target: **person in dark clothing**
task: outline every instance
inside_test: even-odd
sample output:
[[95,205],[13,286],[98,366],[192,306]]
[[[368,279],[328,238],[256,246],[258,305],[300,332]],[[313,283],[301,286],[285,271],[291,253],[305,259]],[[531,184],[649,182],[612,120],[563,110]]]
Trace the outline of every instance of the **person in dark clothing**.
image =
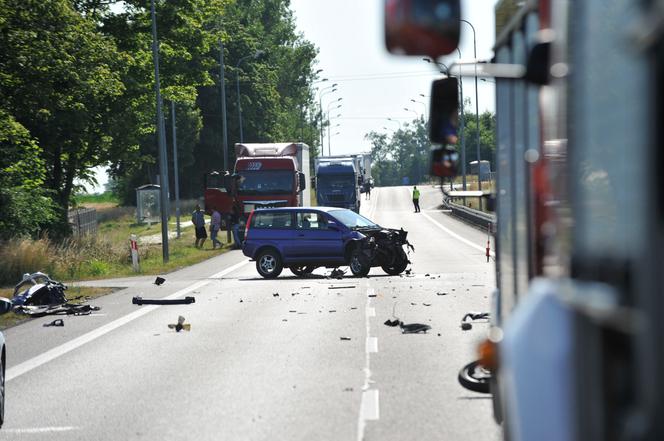
[[202,248],[204,243],[207,238],[207,235],[205,227],[205,219],[204,212],[201,210],[200,205],[196,205],[195,210],[192,214],[191,221],[195,228],[195,248]]
[[240,238],[241,216],[239,207],[236,205],[234,205],[232,210],[231,217],[230,222],[231,220],[233,238],[234,242],[233,248],[238,249],[242,248],[242,242]]

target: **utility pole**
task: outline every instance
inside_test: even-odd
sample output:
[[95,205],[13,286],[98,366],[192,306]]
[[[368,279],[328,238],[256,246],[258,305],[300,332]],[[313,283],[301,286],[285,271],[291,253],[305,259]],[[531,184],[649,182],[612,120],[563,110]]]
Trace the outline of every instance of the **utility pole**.
[[227,124],[226,103],[225,80],[224,49],[222,39],[219,40],[220,52],[220,79],[222,120],[223,157],[223,162],[224,170],[229,171],[228,147]]
[[162,229],[162,250],[163,262],[167,263],[169,259],[168,228],[169,200],[169,185],[167,161],[167,155],[165,141],[165,131],[160,90],[159,67],[159,60],[155,5],[155,0],[151,0],[151,8],[152,30],[153,43],[152,47],[155,76],[155,85],[157,116],[157,130],[159,153],[160,185],[161,231]]
[[[475,58],[475,96],[476,118],[476,126],[477,134],[476,139],[477,143],[476,147],[477,163],[478,191],[482,191],[481,173],[481,165],[480,142],[480,123],[479,118],[478,95],[478,87],[477,64],[476,37],[475,27],[469,21],[462,19],[461,22],[468,24],[471,28],[473,32],[474,60]],[[479,201],[479,209],[482,210],[482,199],[480,196]]]
[[177,236],[178,240],[181,236],[180,215],[179,186],[179,172],[178,163],[177,140],[176,123],[175,102],[171,100],[172,131],[173,154],[174,168],[175,201],[176,211],[176,226]]

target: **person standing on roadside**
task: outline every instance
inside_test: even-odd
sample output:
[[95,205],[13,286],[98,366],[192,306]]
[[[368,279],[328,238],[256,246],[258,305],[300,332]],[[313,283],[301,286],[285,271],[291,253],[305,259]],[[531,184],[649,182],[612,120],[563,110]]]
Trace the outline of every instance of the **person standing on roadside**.
[[215,209],[213,209],[211,218],[210,229],[210,235],[213,245],[213,249],[216,249],[218,243],[220,249],[224,244],[217,239],[217,235],[221,228],[221,214]]
[[204,212],[201,210],[200,205],[196,205],[195,209],[192,213],[191,221],[195,228],[195,248],[202,248],[204,243],[207,238],[207,234],[205,228],[205,219]]
[[242,249],[242,242],[240,239],[240,225],[241,219],[240,208],[236,205],[234,205],[232,210],[231,219],[232,231],[234,243],[233,249]]
[[416,186],[413,187],[412,198],[415,210],[416,213],[420,212],[419,200],[420,194],[420,193]]

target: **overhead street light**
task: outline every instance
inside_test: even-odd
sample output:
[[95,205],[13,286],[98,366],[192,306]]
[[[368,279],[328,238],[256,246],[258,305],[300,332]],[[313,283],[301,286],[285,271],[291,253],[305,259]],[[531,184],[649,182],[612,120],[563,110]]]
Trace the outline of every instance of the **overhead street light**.
[[404,110],[411,112],[412,112],[416,115],[416,119],[419,118],[419,113],[412,109],[410,109],[406,107],[404,107]]
[[242,112],[240,94],[240,87],[239,82],[240,72],[239,70],[240,66],[244,60],[252,58],[256,59],[265,53],[263,50],[255,50],[254,54],[245,56],[239,59],[236,65],[236,80],[237,98],[237,102],[239,119],[240,139],[240,143],[243,143],[243,129]]

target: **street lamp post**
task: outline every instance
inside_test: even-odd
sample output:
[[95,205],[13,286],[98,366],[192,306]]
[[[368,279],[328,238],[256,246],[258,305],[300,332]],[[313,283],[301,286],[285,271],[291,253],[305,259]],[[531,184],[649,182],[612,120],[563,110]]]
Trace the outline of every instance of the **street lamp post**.
[[[475,96],[476,118],[476,127],[477,133],[476,137],[477,143],[476,145],[477,161],[478,191],[482,190],[481,174],[481,170],[480,163],[481,165],[480,144],[480,125],[479,118],[478,95],[478,87],[477,64],[476,32],[474,26],[468,21],[464,19],[459,20],[465,23],[471,27],[473,34],[473,41],[475,65]],[[479,200],[479,205],[480,211],[482,208],[482,197]]]
[[410,109],[406,107],[404,107],[404,110],[411,112],[412,112],[416,115],[416,119],[420,118],[419,117],[419,113],[412,109]]
[[162,254],[163,262],[167,263],[169,259],[168,226],[169,200],[169,185],[166,147],[165,142],[165,131],[160,90],[159,63],[159,45],[157,37],[155,2],[151,0],[151,22],[153,42],[152,47],[155,76],[155,85],[157,120],[157,132],[159,152],[160,188],[160,201],[161,221],[162,243]]
[[409,100],[414,103],[420,104],[422,105],[424,109],[424,113],[422,114],[422,118],[424,121],[424,115],[426,115],[427,111],[427,109],[426,104],[420,101],[413,99]]
[[261,50],[257,50],[254,54],[246,56],[240,58],[236,66],[236,78],[237,100],[239,123],[240,139],[240,143],[243,143],[243,129],[242,114],[240,94],[240,90],[239,79],[240,73],[239,69],[242,62],[247,59],[252,58],[256,58],[262,55],[265,52]]
[[[329,103],[328,105],[326,115],[327,113],[328,129],[328,156],[331,156],[330,133],[330,122],[329,114],[331,109],[329,108],[333,105],[343,100],[342,96],[336,100]],[[342,106],[343,105],[339,104],[333,109],[338,109],[342,107]]]
[[179,173],[178,162],[177,141],[176,118],[175,102],[171,100],[172,131],[174,175],[175,196],[176,218],[176,230],[178,240],[181,236],[180,214],[179,186]]
[[401,122],[390,117],[387,117],[389,118],[385,118],[389,121],[397,123],[399,127],[399,130],[401,130]]
[[224,170],[229,170],[228,151],[227,117],[226,99],[225,76],[224,49],[222,40],[219,38],[219,49],[220,71],[220,89],[221,100],[222,122],[223,160]]
[[[319,95],[320,121],[321,120],[320,134],[321,152],[323,155],[324,153],[324,116],[322,104],[322,97],[327,94],[334,93],[337,89],[338,83],[331,84],[333,85],[327,87],[320,90]],[[327,79],[324,79],[320,81],[327,81]]]

